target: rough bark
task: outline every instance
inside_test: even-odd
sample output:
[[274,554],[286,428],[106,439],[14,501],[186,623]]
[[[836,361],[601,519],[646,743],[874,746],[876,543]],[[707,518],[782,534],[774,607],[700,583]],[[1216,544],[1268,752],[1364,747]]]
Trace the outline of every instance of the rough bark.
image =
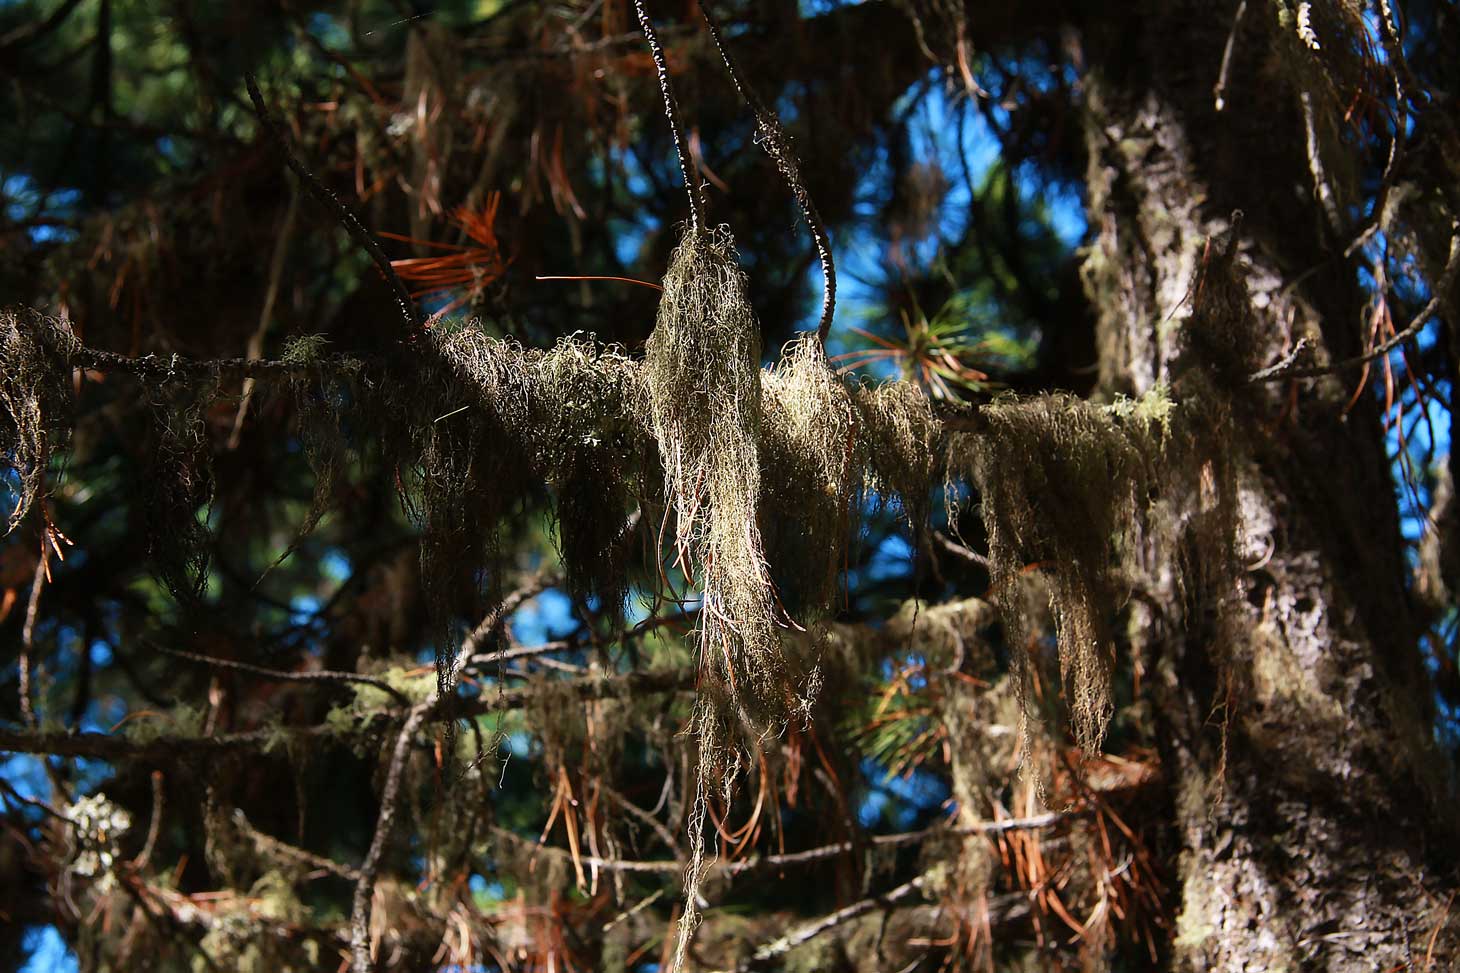
[[[1377,412],[1366,399],[1344,417],[1352,376],[1289,386],[1234,388],[1233,437],[1241,452],[1240,588],[1220,612],[1220,592],[1180,592],[1168,571],[1153,570],[1137,582],[1148,597],[1133,600],[1129,640],[1153,670],[1156,719],[1182,847],[1175,884],[1180,896],[1172,959],[1179,970],[1351,970],[1452,968],[1457,930],[1446,904],[1454,885],[1452,839],[1426,729],[1431,693],[1418,664],[1417,629],[1403,579],[1398,524]],[[1330,359],[1356,352],[1361,301],[1353,272],[1318,225],[1297,90],[1282,69],[1275,16],[1265,4],[1250,4],[1236,37],[1223,112],[1212,95],[1237,3],[1134,4],[1128,18],[1086,36],[1092,71],[1086,90],[1090,217],[1099,235],[1086,264],[1087,283],[1098,310],[1103,390],[1138,395],[1186,368],[1180,332],[1193,324],[1193,282],[1203,264],[1220,254],[1234,208],[1246,211],[1233,243],[1264,365],[1305,335]]]

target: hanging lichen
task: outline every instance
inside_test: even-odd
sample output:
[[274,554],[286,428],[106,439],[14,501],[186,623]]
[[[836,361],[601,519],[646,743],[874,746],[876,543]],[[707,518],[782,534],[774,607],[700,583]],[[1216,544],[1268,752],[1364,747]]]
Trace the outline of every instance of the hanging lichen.
[[760,462],[762,471],[761,522],[765,530],[768,559],[781,601],[801,625],[809,625],[830,611],[855,521],[854,505],[860,496],[863,476],[857,449],[857,415],[847,388],[831,368],[814,334],[808,333],[789,344],[780,362],[762,375],[762,408]]
[[[967,473],[981,496],[981,512],[988,539],[992,590],[1003,611],[1026,715],[1028,710],[1034,633],[1022,601],[1021,577],[1037,569],[1047,578],[1062,684],[1076,740],[1089,753],[1100,747],[1113,708],[1109,685],[1116,654],[1110,620],[1123,597],[1122,562],[1152,553],[1171,562],[1178,587],[1192,600],[1222,601],[1230,577],[1237,516],[1235,472],[1224,451],[1224,405],[1201,391],[1209,386],[1200,373],[1185,377],[1186,400],[1176,401],[1163,385],[1139,398],[1102,406],[1064,394],[997,400],[980,410],[981,430],[955,438],[949,464]],[[1186,555],[1187,550],[1210,552],[1206,559]]]
[[647,343],[645,368],[653,426],[665,475],[665,496],[675,515],[674,550],[687,576],[696,579],[702,600],[697,633],[701,681],[692,724],[699,747],[690,829],[691,850],[675,965],[681,969],[697,918],[697,892],[703,869],[703,830],[710,793],[716,788],[728,795],[743,760],[733,742],[739,722],[764,736],[776,733],[793,714],[809,708],[785,665],[776,625],[773,590],[757,519],[760,501],[761,349],[759,331],[727,227],[703,234],[690,229],[672,256],[654,330]]
[[857,447],[861,464],[865,467],[871,485],[883,499],[898,499],[917,540],[926,528],[929,519],[934,485],[942,474],[944,454],[942,424],[934,414],[929,399],[911,382],[895,382],[878,385],[863,385],[852,389],[858,422]]
[[325,367],[322,351],[328,342],[321,335],[295,337],[286,343],[281,360],[299,368],[289,375],[288,387],[293,399],[299,441],[315,482],[309,506],[296,528],[291,542],[270,566],[269,571],[289,558],[304,539],[314,531],[346,486],[345,471],[352,458],[350,430],[352,414],[360,403],[362,390],[357,387],[358,363],[352,368]]
[[569,336],[550,349],[524,349],[514,341],[493,339],[474,324],[440,330],[435,340],[441,359],[466,386],[463,404],[485,415],[511,462],[525,464],[551,487],[555,499],[554,522],[569,589],[581,601],[595,596],[610,613],[619,610],[625,588],[625,534],[630,496],[631,474],[647,444],[644,389],[637,365],[618,348],[597,346],[589,337]]
[[397,459],[402,499],[419,526],[422,587],[433,623],[439,691],[444,695],[454,694],[458,672],[457,648],[463,624],[473,624],[484,615],[498,582],[498,530],[514,503],[529,486],[508,434],[480,406],[477,394],[446,363],[428,354],[410,379],[411,384],[388,398],[386,429],[407,431],[404,439],[388,448]]
[[215,484],[206,415],[218,391],[216,376],[193,382],[165,382],[152,389],[149,414],[151,425],[147,458],[137,478],[137,494],[141,497],[149,551],[156,574],[176,599],[188,605],[202,598],[208,579],[211,537],[206,524]]
[[33,313],[22,315],[9,311],[0,314],[0,471],[13,473],[13,483],[8,483],[17,498],[7,513],[7,534],[16,528],[44,489],[44,477],[52,453],[69,439],[72,417],[71,372],[69,358],[79,344],[66,324]]
[[1114,413],[1070,396],[1052,395],[1029,399],[996,401],[981,410],[986,430],[963,439],[966,467],[982,496],[982,514],[988,537],[993,592],[1005,611],[1009,640],[1021,669],[1021,691],[1027,692],[1030,638],[1020,611],[1010,611],[1020,576],[1029,569],[1043,570],[1050,579],[1050,601],[1056,632],[1061,676],[1077,741],[1090,752],[1099,748],[1112,709],[1108,685],[1115,654],[1107,614],[1114,602],[1113,547],[1134,529],[1138,497],[1146,485],[1146,460],[1119,425]]
[[723,684],[735,708],[752,724],[772,730],[803,706],[786,676],[776,630],[772,587],[756,518],[761,490],[759,456],[761,391],[760,336],[728,228],[705,234],[688,234],[672,256],[654,331],[647,343],[645,365],[652,419],[666,478],[666,496],[675,513],[675,549],[682,565],[696,578],[703,599],[698,633],[701,667],[712,682]]

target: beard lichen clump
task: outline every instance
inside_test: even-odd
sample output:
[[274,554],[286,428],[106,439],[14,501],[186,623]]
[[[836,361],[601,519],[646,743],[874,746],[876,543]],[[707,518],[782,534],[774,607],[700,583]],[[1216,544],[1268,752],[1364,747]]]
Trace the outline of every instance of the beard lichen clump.
[[580,602],[595,596],[609,612],[620,610],[625,590],[625,538],[633,478],[647,444],[643,380],[635,363],[620,348],[599,346],[588,337],[568,336],[549,349],[525,349],[514,340],[489,337],[475,323],[441,329],[433,337],[446,373],[462,385],[458,405],[471,405],[474,418],[482,422],[502,465],[523,459],[551,488],[555,497],[554,524],[570,591]]
[[1109,682],[1115,654],[1107,614],[1113,605],[1113,546],[1132,534],[1147,479],[1147,459],[1111,411],[1067,395],[1048,395],[1030,399],[995,401],[981,411],[987,429],[961,443],[962,462],[982,495],[982,516],[988,536],[993,591],[1004,609],[1009,641],[1020,669],[1017,684],[1027,706],[1030,672],[1029,633],[1017,605],[1020,576],[1035,565],[1048,574],[1062,681],[1077,742],[1089,753],[1099,749],[1112,711]]
[[407,494],[422,529],[422,566],[430,610],[439,629],[437,661],[440,691],[452,693],[456,682],[457,619],[477,623],[501,574],[496,569],[499,529],[513,509],[532,503],[545,480],[555,498],[553,519],[569,589],[580,603],[595,595],[610,614],[621,607],[625,583],[625,537],[632,482],[646,447],[645,394],[637,366],[616,347],[602,348],[585,337],[569,336],[550,349],[526,349],[514,340],[492,337],[475,321],[442,323],[432,330],[420,360],[392,400],[385,427],[410,431],[394,448],[404,458],[400,466],[415,471]]
[[806,333],[788,345],[780,362],[762,375],[762,408],[760,454],[763,483],[761,518],[773,577],[782,602],[802,626],[816,622],[830,612],[854,519],[854,505],[862,490],[863,476],[856,449],[857,417],[849,391],[831,367],[814,333]]
[[[950,450],[950,466],[966,471],[982,497],[981,514],[988,537],[993,592],[1002,609],[1017,669],[1015,684],[1027,715],[1031,673],[1031,620],[1019,581],[1034,568],[1047,575],[1061,679],[1077,743],[1089,753],[1099,748],[1111,715],[1110,678],[1116,656],[1110,620],[1123,596],[1121,563],[1140,557],[1168,558],[1187,611],[1221,612],[1232,591],[1237,530],[1237,482],[1224,429],[1226,412],[1194,383],[1183,400],[1174,400],[1162,385],[1139,398],[1103,406],[1063,394],[995,401],[982,409],[983,431],[959,437]],[[1021,731],[1028,756],[1028,717],[1021,717]]]
[[704,865],[704,822],[713,788],[728,795],[748,749],[734,744],[742,728],[755,740],[777,734],[793,715],[810,711],[809,684],[799,684],[782,654],[774,592],[759,530],[762,384],[760,334],[728,228],[699,233],[691,226],[671,258],[654,330],[646,345],[645,371],[652,425],[664,471],[666,500],[675,515],[674,548],[686,576],[697,579],[702,601],[697,635],[701,681],[691,726],[700,750],[690,820],[690,861],[686,870],[685,897],[673,968],[682,970],[698,915],[697,898]]
[[688,232],[671,259],[654,330],[647,342],[645,367],[651,418],[665,474],[665,494],[675,516],[674,548],[687,576],[697,576],[702,599],[698,637],[701,668],[710,682],[722,684],[724,697],[746,722],[772,734],[806,703],[797,696],[782,657],[774,608],[774,593],[757,520],[761,489],[760,460],[761,402],[760,335],[729,231],[724,227],[705,233]]
[[943,467],[944,453],[944,427],[933,411],[931,401],[915,384],[904,381],[858,386],[851,391],[857,418],[859,461],[867,473],[869,484],[884,501],[895,498],[901,504],[916,544],[920,544],[926,531],[931,511],[933,489]]
[[219,393],[217,378],[211,376],[195,384],[176,383],[149,390],[151,431],[148,458],[140,470],[136,488],[142,500],[150,556],[157,576],[180,603],[194,606],[204,596],[209,576],[211,534],[207,526],[208,512],[213,499],[215,484],[207,414]]
[[44,490],[44,476],[53,451],[68,439],[72,421],[71,369],[70,357],[80,345],[66,324],[31,312],[24,317],[9,309],[0,314],[0,469],[16,499],[7,515],[6,534],[15,529]]

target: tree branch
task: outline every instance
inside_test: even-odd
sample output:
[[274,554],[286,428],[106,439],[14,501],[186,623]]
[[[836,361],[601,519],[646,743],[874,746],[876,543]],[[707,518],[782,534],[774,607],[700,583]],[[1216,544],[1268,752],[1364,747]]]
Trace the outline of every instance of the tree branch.
[[737,91],[750,107],[755,119],[759,144],[776,165],[793,193],[814,240],[823,276],[823,296],[822,311],[817,330],[818,343],[824,349],[830,329],[835,308],[836,280],[834,259],[826,227],[801,177],[798,160],[776,113],[763,103],[740,72],[737,63],[722,38],[718,23],[710,11],[707,0],[698,0],[698,5],[714,43]]
[[[301,727],[277,727],[212,736],[160,735],[144,741],[101,732],[28,731],[0,728],[0,752],[47,754],[61,756],[82,756],[111,761],[124,760],[171,762],[186,756],[209,756],[223,753],[259,751],[285,740],[318,740],[340,735],[342,730],[334,726],[318,724]],[[687,668],[555,681],[549,684],[554,692],[566,692],[580,700],[613,699],[694,688],[697,674],[695,668]],[[467,717],[523,708],[539,694],[541,687],[532,685],[503,690],[495,695],[457,700],[453,716]],[[358,734],[373,731],[382,721],[402,719],[407,713],[399,708],[373,711],[352,730]]]
[[[943,837],[986,836],[1022,830],[1035,830],[1051,827],[1075,815],[1069,812],[1050,812],[1045,814],[952,828],[939,826],[912,832],[871,836],[867,843],[875,847],[901,847]],[[855,846],[850,842],[842,842],[796,852],[765,856],[756,856],[739,861],[718,863],[709,866],[707,872],[734,876],[784,867],[811,864],[851,853]],[[577,860],[582,864],[604,870],[628,873],[679,875],[686,869],[683,860],[642,860],[608,859],[580,855]],[[493,827],[494,834],[524,844],[529,844],[555,855],[569,856],[571,851],[553,846],[541,845],[504,828]]]
[[413,338],[423,330],[423,324],[419,312],[408,291],[392,266],[380,243],[358,217],[295,156],[264,102],[255,78],[251,73],[246,73],[245,82],[255,112],[266,131],[283,155],[289,167],[320,203],[330,210],[360,247],[367,252],[391,289],[406,327],[408,338]]
[[256,378],[284,378],[297,374],[335,368],[343,372],[352,372],[361,368],[360,360],[337,357],[308,361],[297,361],[247,358],[193,359],[178,355],[162,358],[151,354],[135,358],[78,345],[68,353],[68,360],[75,367],[98,371],[127,373],[143,378],[162,380],[193,377],[212,377],[228,374]]
[[819,919],[796,928],[780,938],[760,947],[749,960],[737,967],[736,973],[751,970],[836,927],[880,908],[884,909],[920,891],[928,880],[927,875],[921,875],[884,894],[867,898]]
[[664,52],[659,42],[652,22],[641,0],[634,0],[637,17],[646,40],[656,67],[656,73],[681,170],[685,183],[691,214],[691,229],[696,235],[705,232],[704,199],[695,169],[689,157],[677,103],[675,98]]
[[374,965],[370,947],[370,925],[374,888],[384,851],[393,833],[405,764],[410,752],[413,737],[435,707],[438,696],[411,709],[397,737],[392,754],[372,842],[360,869],[353,898],[351,925],[351,952],[353,973],[372,973]]
[[271,680],[310,683],[354,683],[368,685],[386,693],[402,706],[412,706],[412,699],[380,678],[349,672],[325,670],[301,672],[291,672],[276,670],[239,661],[222,659],[168,648],[148,642],[153,649],[167,655],[214,668],[243,672]]

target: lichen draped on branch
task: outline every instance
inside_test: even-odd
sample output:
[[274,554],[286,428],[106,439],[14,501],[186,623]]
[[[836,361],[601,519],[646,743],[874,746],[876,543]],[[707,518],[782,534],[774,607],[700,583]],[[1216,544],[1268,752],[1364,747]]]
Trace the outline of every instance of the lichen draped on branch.
[[[1163,385],[1140,398],[1103,406],[1062,394],[997,400],[981,408],[982,431],[957,435],[950,447],[949,470],[965,473],[981,494],[980,511],[988,538],[992,590],[1005,618],[1027,720],[1035,636],[1019,590],[1025,576],[1036,569],[1047,578],[1063,689],[1077,742],[1091,754],[1100,748],[1111,715],[1110,678],[1115,659],[1115,639],[1109,623],[1124,594],[1120,570],[1125,560],[1151,552],[1170,561],[1180,588],[1219,607],[1229,580],[1237,517],[1236,480],[1222,431],[1225,412],[1204,394],[1177,402]],[[1191,547],[1207,553],[1207,563],[1198,563],[1183,554]],[[1205,388],[1201,373],[1193,373],[1186,385]]]
[[6,535],[20,524],[35,501],[43,495],[45,471],[53,451],[68,440],[71,423],[70,355],[79,344],[69,328],[33,313],[24,316],[8,311],[0,314],[0,462],[15,473],[17,502],[7,514]]
[[761,398],[760,335],[727,228],[700,235],[689,232],[671,258],[655,328],[647,343],[645,367],[652,421],[665,474],[665,495],[675,514],[674,545],[679,562],[697,582],[703,599],[699,637],[702,668],[752,724],[772,730],[802,707],[787,679],[777,638],[773,591],[757,518],[761,487],[759,456]]

